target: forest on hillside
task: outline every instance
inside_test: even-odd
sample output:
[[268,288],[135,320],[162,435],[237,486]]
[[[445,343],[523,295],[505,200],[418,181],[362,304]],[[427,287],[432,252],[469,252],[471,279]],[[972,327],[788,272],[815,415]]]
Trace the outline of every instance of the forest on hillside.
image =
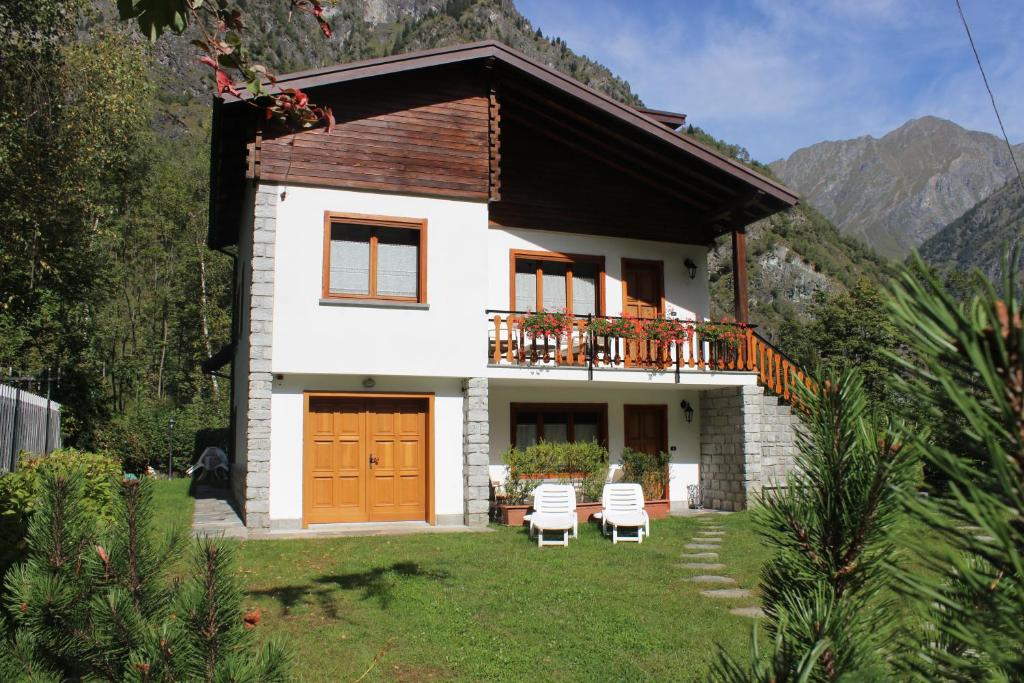
[[200,125],[171,140],[153,130],[160,103],[151,81],[151,54],[132,26],[107,25],[102,31],[79,31],[90,16],[80,4],[61,0],[43,0],[31,3],[6,3],[0,13],[0,95],[8,105],[0,110],[0,215],[4,215],[0,249],[0,369],[18,376],[53,377],[53,398],[64,404],[65,441],[73,444],[117,450],[132,462],[166,459],[169,419],[176,417],[176,455],[189,458],[197,430],[225,425],[228,387],[219,378],[203,375],[198,364],[228,341],[230,322],[230,259],[206,248],[208,153],[208,131]]

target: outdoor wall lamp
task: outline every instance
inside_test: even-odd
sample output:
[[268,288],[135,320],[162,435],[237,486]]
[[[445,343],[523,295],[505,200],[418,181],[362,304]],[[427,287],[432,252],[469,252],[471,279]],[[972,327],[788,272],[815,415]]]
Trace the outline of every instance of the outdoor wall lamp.
[[697,266],[693,260],[689,258],[685,258],[684,264],[687,270],[689,276],[691,280],[696,278]]
[[684,415],[687,423],[691,423],[693,419],[694,415],[694,408],[688,401],[684,400],[680,404],[680,408],[684,411]]

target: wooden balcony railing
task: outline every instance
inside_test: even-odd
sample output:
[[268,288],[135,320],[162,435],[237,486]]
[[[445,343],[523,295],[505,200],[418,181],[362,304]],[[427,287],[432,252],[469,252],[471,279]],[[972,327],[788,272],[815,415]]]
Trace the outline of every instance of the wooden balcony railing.
[[672,371],[679,383],[682,373],[732,371],[756,373],[760,384],[787,401],[794,398],[794,387],[797,382],[807,384],[809,380],[805,373],[778,349],[749,326],[736,325],[738,341],[706,341],[693,327],[685,340],[664,342],[602,334],[594,332],[592,322],[597,316],[573,316],[567,330],[556,334],[551,333],[531,334],[523,325],[525,312],[487,311],[490,321],[488,339],[488,360],[496,366],[563,367],[587,368],[590,380],[595,369],[644,369],[663,372]]

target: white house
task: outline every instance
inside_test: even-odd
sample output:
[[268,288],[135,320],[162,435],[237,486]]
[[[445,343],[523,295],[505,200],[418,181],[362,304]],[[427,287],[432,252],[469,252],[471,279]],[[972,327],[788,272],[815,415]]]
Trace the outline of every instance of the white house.
[[[278,78],[279,88],[299,88],[334,111],[333,130],[275,131],[246,101],[217,100],[214,117],[209,245],[235,257],[235,340],[222,357],[232,359],[233,490],[249,527],[291,528],[326,523],[420,520],[433,524],[484,524],[504,450],[538,440],[599,439],[616,459],[625,446],[671,453],[669,496],[674,506],[685,506],[689,485],[701,485],[705,505],[733,510],[745,506],[748,494],[785,475],[792,453],[791,416],[785,400],[797,371],[754,331],[737,328],[738,344],[728,353],[698,336],[663,344],[602,334],[599,321],[628,315],[640,320],[703,321],[709,316],[708,246],[717,236],[733,234],[736,320],[747,320],[744,225],[797,203],[794,192],[678,132],[682,115],[630,108],[493,41],[324,68]],[[566,310],[570,330],[557,338],[529,334],[523,313]]]

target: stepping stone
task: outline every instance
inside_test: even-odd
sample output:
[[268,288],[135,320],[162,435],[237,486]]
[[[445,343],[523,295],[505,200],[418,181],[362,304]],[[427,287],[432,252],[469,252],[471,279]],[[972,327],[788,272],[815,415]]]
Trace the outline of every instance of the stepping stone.
[[697,534],[701,536],[708,537],[723,537],[726,533],[722,531],[698,531]]
[[682,554],[681,557],[685,559],[718,559],[718,553],[712,552],[699,552],[697,553]]
[[690,563],[683,563],[679,566],[684,569],[715,571],[721,570],[726,568],[726,565],[721,563],[707,563],[694,562]]
[[684,548],[691,550],[717,550],[721,548],[719,544],[690,543],[689,543],[684,545]]
[[753,593],[749,590],[740,588],[729,588],[725,589],[702,590],[700,594],[706,597],[729,599],[753,597]]
[[730,609],[730,613],[735,615],[753,618],[760,618],[766,615],[760,607],[739,607]]
[[699,583],[718,584],[736,584],[735,580],[729,577],[716,575],[700,575],[689,578],[690,581]]

